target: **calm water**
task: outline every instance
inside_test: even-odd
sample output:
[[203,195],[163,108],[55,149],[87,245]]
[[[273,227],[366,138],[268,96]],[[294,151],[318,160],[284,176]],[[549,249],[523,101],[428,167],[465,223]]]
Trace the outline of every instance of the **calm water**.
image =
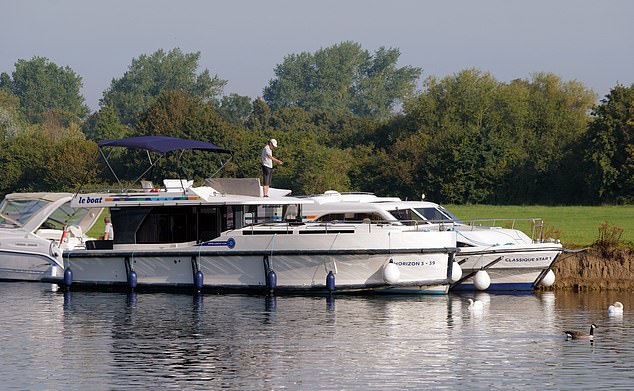
[[[467,299],[474,295],[383,297],[279,297],[272,299],[260,296],[228,295],[127,294],[76,292],[65,294],[51,290],[51,285],[36,283],[0,283],[0,343],[0,389],[41,390],[180,389],[289,390],[424,389],[581,389],[612,388],[631,389],[634,382],[634,314],[626,311],[634,306],[634,295],[619,293],[594,294],[552,293],[517,296],[479,293],[475,296],[486,304],[483,313],[473,314],[467,310]],[[572,328],[587,332],[592,321],[598,325],[595,343],[565,340],[562,330]],[[608,317],[607,306],[614,300],[622,301],[627,309],[622,317]]]

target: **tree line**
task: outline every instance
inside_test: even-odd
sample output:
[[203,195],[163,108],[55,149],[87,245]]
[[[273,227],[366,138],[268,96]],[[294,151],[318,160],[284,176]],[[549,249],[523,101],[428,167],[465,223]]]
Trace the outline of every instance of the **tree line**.
[[[268,138],[276,138],[280,146],[275,153],[286,163],[276,168],[273,186],[292,189],[295,194],[315,194],[331,189],[342,191],[368,191],[411,199],[422,197],[443,203],[534,204],[573,204],[632,203],[634,199],[634,86],[615,85],[597,104],[597,95],[578,81],[567,81],[552,73],[536,72],[529,78],[503,82],[478,69],[467,69],[443,78],[430,76],[421,81],[422,69],[411,66],[398,66],[399,49],[383,47],[371,53],[356,42],[343,42],[320,50],[287,55],[274,69],[274,75],[259,98],[223,93],[227,81],[199,66],[200,53],[185,53],[179,49],[161,50],[134,58],[123,76],[113,78],[93,113],[83,101],[81,76],[42,57],[16,61],[15,68],[0,74],[0,192],[76,190],[79,186],[106,186],[113,181],[97,154],[96,141],[142,135],[160,135],[208,141],[236,152],[219,175],[231,177],[260,176],[259,156]],[[182,158],[189,177],[200,181],[216,171],[219,161],[195,150]],[[116,171],[131,179],[137,177],[143,156],[127,151],[111,151]],[[160,165],[165,175],[178,175],[175,156],[169,156]]]

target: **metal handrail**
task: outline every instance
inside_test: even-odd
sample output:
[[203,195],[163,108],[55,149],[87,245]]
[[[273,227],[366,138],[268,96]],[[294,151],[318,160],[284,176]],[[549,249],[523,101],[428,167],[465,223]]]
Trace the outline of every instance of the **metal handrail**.
[[[518,222],[526,222],[530,223],[531,235],[531,239],[534,241],[542,242],[543,238],[544,220],[541,218],[483,218],[479,219],[475,219],[463,221],[464,224],[473,228],[476,227],[489,227],[493,228],[498,226],[498,223],[511,222],[511,229],[517,229],[516,226]],[[479,224],[481,222],[491,222],[491,225]]]

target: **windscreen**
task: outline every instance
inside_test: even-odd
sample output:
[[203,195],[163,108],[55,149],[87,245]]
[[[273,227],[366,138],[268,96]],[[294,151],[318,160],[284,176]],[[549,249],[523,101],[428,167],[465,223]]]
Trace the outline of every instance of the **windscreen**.
[[85,208],[71,208],[70,201],[65,203],[53,212],[42,225],[41,228],[58,229],[63,229],[64,226],[69,225],[75,225],[79,226],[83,218],[89,213],[89,209]]
[[423,218],[411,209],[395,209],[388,212],[405,225],[414,225],[426,222]]
[[4,199],[0,205],[0,223],[7,225],[17,225],[22,226],[31,218],[43,208],[51,202],[43,200],[12,200]]
[[431,222],[459,222],[459,219],[443,208],[437,207],[439,208],[428,207],[430,208],[415,208],[415,211],[422,216],[427,220]]

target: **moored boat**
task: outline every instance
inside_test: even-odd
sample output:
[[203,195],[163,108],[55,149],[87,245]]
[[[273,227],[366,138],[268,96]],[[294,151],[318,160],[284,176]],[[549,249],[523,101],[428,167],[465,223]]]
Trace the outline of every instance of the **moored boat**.
[[91,228],[100,213],[100,209],[74,208],[70,206],[72,193],[41,193],[12,193],[7,195],[0,205],[0,280],[37,281],[48,275],[60,275],[63,268],[61,252],[76,248],[82,248],[87,238],[84,233]]
[[[165,187],[121,191],[78,194],[73,198],[72,205],[110,209],[114,231],[114,241],[88,241],[86,248],[64,253],[65,276],[49,279],[63,286],[94,289],[203,290],[254,290],[258,291],[335,293],[352,292],[407,293],[446,293],[450,284],[456,236],[454,231],[405,232],[400,227],[389,225],[302,222],[300,217],[302,207],[313,201],[287,196],[287,192],[271,191],[268,198],[262,197],[258,178],[210,179],[202,186],[195,187],[191,181],[177,179],[164,181]],[[118,146],[164,153],[192,149],[223,153],[230,152],[209,143],[158,137],[137,138],[101,142],[99,147]],[[156,145],[166,146],[160,151]]]
[[425,201],[404,201],[396,197],[379,197],[369,193],[358,193],[342,194],[330,190],[324,194],[307,197],[315,202],[306,206],[304,210],[305,220],[322,222],[335,221],[355,221],[366,219],[379,223],[392,223],[400,222],[404,228],[426,231],[435,227],[444,227],[448,224],[456,232],[458,251],[455,257],[463,272],[462,277],[451,285],[454,290],[492,290],[511,291],[532,290],[539,284],[553,284],[555,274],[550,270],[563,249],[558,241],[541,238],[542,219],[527,219],[532,225],[533,238],[513,226],[519,219],[511,220],[511,229],[482,224],[493,220],[482,220],[470,222],[462,222],[440,205]]

